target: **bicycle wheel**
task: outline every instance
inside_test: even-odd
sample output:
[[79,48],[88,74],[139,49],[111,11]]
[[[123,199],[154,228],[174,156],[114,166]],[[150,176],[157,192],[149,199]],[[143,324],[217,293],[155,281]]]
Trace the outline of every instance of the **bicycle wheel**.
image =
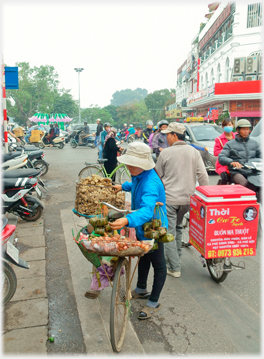
[[78,176],[79,176],[79,180],[84,179],[93,174],[95,174],[102,177],[106,177],[105,176],[103,169],[99,167],[95,166],[87,166],[81,170]]
[[130,173],[127,168],[124,168],[122,172],[121,173],[120,180],[120,184],[122,184],[126,182],[126,181],[131,182],[131,177]]
[[192,245],[189,242],[189,212],[188,212],[184,215],[182,223],[183,230],[182,228],[182,236],[181,247],[188,247]]
[[129,303],[130,298],[128,298],[129,292],[129,277],[130,279],[129,263],[126,258],[121,258],[120,256],[115,274],[112,291],[110,313],[110,339],[112,347],[114,352],[119,352],[122,348],[125,336],[126,328],[128,319],[128,315]]
[[213,259],[206,259],[208,270],[213,280],[218,283],[223,282],[226,278],[228,274],[228,272],[226,272],[222,269],[224,269],[224,258],[215,258]]

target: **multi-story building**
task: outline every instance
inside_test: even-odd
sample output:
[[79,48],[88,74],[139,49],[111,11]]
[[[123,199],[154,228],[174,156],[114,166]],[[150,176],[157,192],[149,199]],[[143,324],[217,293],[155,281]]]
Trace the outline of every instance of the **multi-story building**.
[[212,119],[211,110],[214,109],[214,119],[224,111],[228,111],[231,117],[237,118],[241,117],[251,119],[253,126],[261,117],[261,108],[262,51],[262,3],[258,3],[248,0],[248,3],[230,3],[226,2],[209,4],[215,10],[210,13],[209,20],[202,29],[194,38],[191,45],[192,49],[186,60],[177,71],[176,101],[175,106],[182,109],[183,116],[187,117],[191,112],[193,116]]

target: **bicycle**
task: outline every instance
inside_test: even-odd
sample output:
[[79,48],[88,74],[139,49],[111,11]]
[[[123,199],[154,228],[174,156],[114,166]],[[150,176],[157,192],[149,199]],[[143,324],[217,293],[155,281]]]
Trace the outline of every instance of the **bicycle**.
[[99,159],[96,161],[100,164],[94,163],[89,163],[85,162],[86,167],[83,168],[79,173],[79,180],[84,179],[89,176],[93,174],[103,177],[112,179],[112,178],[116,173],[116,178],[115,182],[118,183],[122,184],[127,181],[131,181],[131,177],[130,173],[125,164],[119,164],[109,175],[106,171],[104,164],[107,160],[108,159]]
[[[143,253],[137,255],[133,254],[124,256],[119,256],[115,265],[116,266],[113,282],[109,277],[99,254],[98,257],[112,288],[110,308],[110,341],[114,352],[120,352],[124,342],[127,324],[130,311],[131,287],[132,281],[140,259]],[[113,210],[108,212],[108,220],[120,218],[127,214],[134,212],[133,210],[121,210],[105,202],[101,203]],[[132,257],[138,257],[138,259],[132,274],[131,276]],[[74,210],[73,211],[76,215],[85,217],[87,221],[94,216],[84,215]],[[93,273],[97,270],[93,265]],[[126,238],[129,234],[126,232]],[[127,227],[124,231],[127,231]]]

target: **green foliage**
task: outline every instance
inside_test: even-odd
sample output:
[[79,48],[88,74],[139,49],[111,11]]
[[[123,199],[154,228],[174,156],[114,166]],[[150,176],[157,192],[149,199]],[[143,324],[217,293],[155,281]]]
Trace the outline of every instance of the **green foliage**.
[[229,118],[230,116],[228,111],[224,112],[218,117],[218,120],[216,120],[216,124],[221,124],[222,122],[225,118]]
[[54,98],[53,111],[53,113],[64,113],[68,115],[70,117],[75,117],[79,110],[78,104],[78,101],[73,100],[72,96],[69,92],[71,91],[63,89],[62,91],[61,89],[61,93],[57,93]]
[[[155,91],[152,93],[148,94],[144,100],[147,108],[150,111],[153,122],[156,123],[160,120],[166,118],[165,113],[164,107],[167,102],[171,99],[171,94],[176,92],[175,91],[174,89],[169,90],[167,89],[161,89],[163,90]],[[174,101],[175,103],[175,99],[174,97]]]
[[96,123],[96,121],[99,117],[101,119],[102,123],[109,122],[113,125],[113,121],[111,115],[107,110],[103,109],[102,109],[96,105],[96,106],[88,108],[82,109],[81,110],[81,116],[82,122],[85,121],[86,121],[91,124],[92,123]]
[[115,125],[119,128],[122,127],[124,123],[136,125],[142,124],[144,126],[145,121],[150,118],[148,109],[147,108],[143,99],[141,101],[135,104],[126,105],[124,106],[120,106],[117,108],[118,118]]
[[112,105],[109,105],[103,108],[103,109],[110,113],[111,116],[114,122],[114,123],[118,122],[119,119],[117,115],[117,107]]
[[122,106],[137,103],[146,97],[148,93],[146,89],[137,88],[136,90],[126,89],[127,90],[116,91],[113,95],[112,94],[111,105],[118,106]]
[[[27,120],[37,112],[46,113],[66,113],[69,117],[79,112],[76,102],[69,93],[69,90],[59,90],[58,87],[59,83],[57,74],[53,66],[49,66],[49,65],[31,68],[28,62],[15,63],[18,67],[19,79],[19,90],[6,90],[7,100],[7,111],[9,116],[14,118],[19,124],[26,124]],[[10,105],[15,102],[14,106]]]

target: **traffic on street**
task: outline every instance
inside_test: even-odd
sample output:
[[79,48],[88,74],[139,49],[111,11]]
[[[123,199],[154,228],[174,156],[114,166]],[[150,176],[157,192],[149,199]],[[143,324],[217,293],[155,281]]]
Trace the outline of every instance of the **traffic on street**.
[[217,2],[209,4],[196,3],[180,5],[174,2],[163,4],[124,3],[94,4],[78,2],[61,5],[59,0],[49,4],[40,0],[36,6],[3,0],[3,45],[1,75],[2,181],[2,341],[3,355],[130,355],[225,356],[230,355],[261,356],[261,264],[263,224],[262,189],[262,49],[261,45],[262,3]]

